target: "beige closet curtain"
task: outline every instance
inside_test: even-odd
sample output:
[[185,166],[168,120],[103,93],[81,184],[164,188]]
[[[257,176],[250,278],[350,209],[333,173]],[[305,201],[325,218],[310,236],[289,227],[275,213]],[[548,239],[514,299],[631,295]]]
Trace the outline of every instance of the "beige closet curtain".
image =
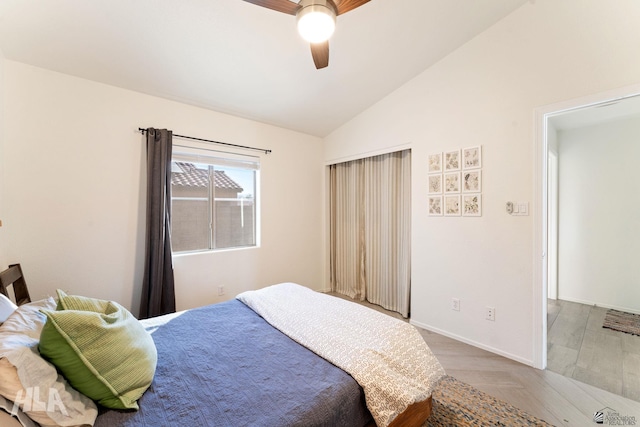
[[332,290],[356,299],[368,301],[408,317],[410,298],[410,280],[411,160],[410,150],[397,152],[330,166],[330,265]]

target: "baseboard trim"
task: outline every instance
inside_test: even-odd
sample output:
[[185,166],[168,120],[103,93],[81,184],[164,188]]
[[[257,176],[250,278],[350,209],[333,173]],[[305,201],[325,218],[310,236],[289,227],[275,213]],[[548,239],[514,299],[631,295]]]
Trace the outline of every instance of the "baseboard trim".
[[585,305],[594,306],[609,309],[613,309],[619,311],[636,314],[640,314],[640,311],[632,308],[598,303],[591,301],[582,300],[563,296],[559,296],[557,300],[561,300],[570,302],[579,303]]
[[470,345],[490,352],[529,366],[536,368],[533,361],[501,350],[466,338],[449,332],[411,319],[410,322],[413,325],[427,330]]

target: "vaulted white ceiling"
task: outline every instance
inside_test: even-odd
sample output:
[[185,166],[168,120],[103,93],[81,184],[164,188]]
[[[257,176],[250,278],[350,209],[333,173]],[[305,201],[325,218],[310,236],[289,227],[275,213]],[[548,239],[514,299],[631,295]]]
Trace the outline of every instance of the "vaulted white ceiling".
[[5,58],[111,85],[187,103],[323,137],[519,7],[528,0],[374,0],[338,18],[336,31],[330,41],[330,60],[328,69],[315,70],[308,46],[297,33],[295,17],[263,8],[241,0],[1,0],[0,5],[0,48]]

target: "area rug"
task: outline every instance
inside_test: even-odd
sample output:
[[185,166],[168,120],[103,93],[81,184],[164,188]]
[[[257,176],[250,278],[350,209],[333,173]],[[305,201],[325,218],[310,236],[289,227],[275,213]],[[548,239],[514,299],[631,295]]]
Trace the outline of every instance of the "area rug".
[[523,411],[505,402],[499,400],[473,387],[450,376],[446,376],[439,381],[432,395],[433,403],[432,413],[424,427],[467,426],[553,426],[546,422],[530,415]]
[[603,327],[614,330],[634,335],[640,336],[640,315],[609,309],[606,314]]

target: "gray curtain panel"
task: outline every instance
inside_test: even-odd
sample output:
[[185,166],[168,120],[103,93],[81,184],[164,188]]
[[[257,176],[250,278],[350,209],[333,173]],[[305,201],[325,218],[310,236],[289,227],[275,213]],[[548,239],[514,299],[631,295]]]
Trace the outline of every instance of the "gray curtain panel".
[[139,318],[147,318],[169,313],[175,312],[175,301],[174,278],[172,262],[170,232],[171,204],[171,168],[172,146],[172,132],[165,129],[148,128],[146,132],[147,154],[147,197],[146,220],[146,246],[145,265]]

